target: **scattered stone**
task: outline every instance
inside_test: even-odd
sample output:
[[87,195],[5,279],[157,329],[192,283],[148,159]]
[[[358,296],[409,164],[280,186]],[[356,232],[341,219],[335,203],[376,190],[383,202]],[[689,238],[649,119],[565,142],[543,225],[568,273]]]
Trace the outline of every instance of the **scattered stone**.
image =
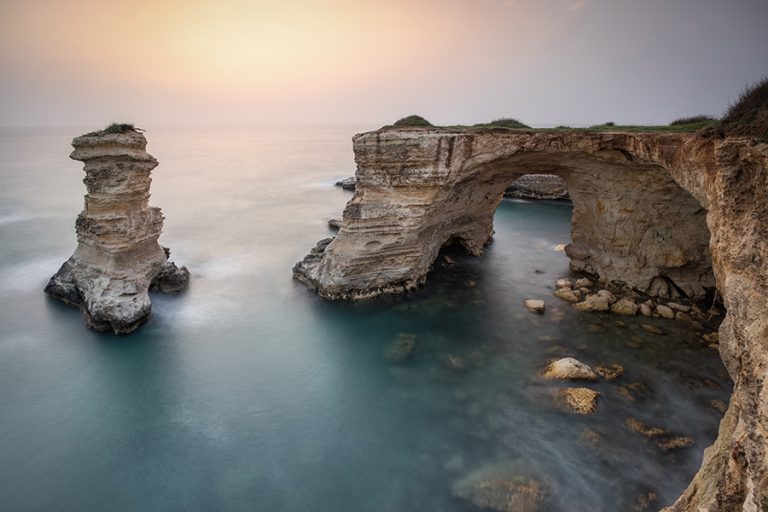
[[399,363],[408,359],[415,348],[416,344],[416,339],[415,335],[406,333],[400,333],[390,345],[385,352],[385,355],[388,360]]
[[335,218],[327,219],[327,223],[330,228],[336,229],[340,229],[342,223],[342,219]]
[[691,311],[691,307],[689,306],[673,302],[668,302],[667,305],[670,309],[684,313],[687,313]]
[[605,298],[608,302],[610,304],[614,304],[617,300],[617,299],[614,294],[607,290],[603,289],[597,292],[597,296]]
[[657,446],[665,453],[682,448],[694,445],[693,439],[689,437],[681,436],[679,437],[674,437],[669,439],[656,441]]
[[639,311],[642,316],[647,317],[651,317],[653,316],[653,312],[651,308],[651,307],[644,303],[639,305]]
[[587,295],[591,293],[591,291],[589,288],[585,287],[580,287],[579,290],[581,293],[581,294],[586,296]]
[[634,382],[617,387],[617,393],[630,402],[641,401],[646,399],[653,394],[652,390],[645,384],[641,382]]
[[652,324],[641,324],[641,328],[646,331],[653,334],[662,335],[667,334],[664,330],[657,326]]
[[623,329],[627,329],[629,327],[627,323],[621,320],[617,320],[613,323],[618,327]]
[[637,314],[639,307],[635,302],[630,299],[626,298],[622,298],[614,303],[610,308],[612,312],[618,314],[622,315],[633,316]]
[[579,292],[574,290],[570,288],[564,287],[565,288],[560,288],[555,291],[554,295],[564,301],[571,303],[575,303],[579,301]]
[[670,431],[661,427],[652,426],[645,424],[638,420],[630,417],[624,422],[627,428],[632,431],[640,434],[649,439],[659,437],[670,435]]
[[690,320],[690,316],[688,314],[678,311],[675,314],[675,319],[679,321],[688,321]]
[[554,380],[577,380],[596,381],[598,378],[597,374],[587,365],[571,357],[567,357],[555,361],[550,364],[542,375],[545,379]]
[[580,287],[584,287],[588,288],[593,286],[593,282],[590,279],[586,278],[580,278],[575,281],[576,286]]
[[714,399],[709,402],[710,406],[721,414],[725,414],[727,410],[727,404],[721,400],[718,399]]
[[600,364],[596,366],[595,371],[606,380],[609,381],[615,380],[623,374],[625,370],[624,367],[616,363],[612,363],[610,364]]
[[573,284],[571,279],[567,278],[561,278],[563,279],[558,279],[556,282],[556,287],[557,289],[566,288],[572,288]]
[[674,317],[674,313],[672,309],[667,306],[660,304],[656,306],[656,312],[662,317],[668,319],[673,319]]
[[533,312],[539,313],[543,313],[545,308],[544,300],[528,299],[524,303],[525,307],[529,310]]
[[554,391],[555,404],[563,410],[573,413],[580,414],[591,414],[597,412],[597,403],[600,393],[588,388],[580,388],[569,387],[558,389]]
[[442,354],[438,356],[438,361],[446,368],[455,371],[462,371],[466,370],[466,363],[463,358],[452,354]]
[[648,490],[641,493],[630,507],[629,512],[648,512],[651,510],[657,510],[656,504],[658,500],[658,496],[656,492]]
[[452,492],[454,496],[468,501],[475,506],[481,509],[488,509],[501,512],[535,512],[546,496],[544,487],[540,481],[528,475],[516,473],[511,469],[496,465],[474,471],[453,485]]
[[596,294],[587,295],[584,301],[574,304],[575,308],[582,311],[608,311],[610,308],[610,304],[607,298],[603,296],[602,297]]

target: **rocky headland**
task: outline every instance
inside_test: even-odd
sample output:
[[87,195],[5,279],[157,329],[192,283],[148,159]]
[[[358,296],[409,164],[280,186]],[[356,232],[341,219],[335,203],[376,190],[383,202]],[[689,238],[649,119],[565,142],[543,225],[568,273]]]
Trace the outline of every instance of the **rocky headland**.
[[[338,235],[319,244],[308,257],[294,266],[294,277],[328,299],[365,299],[385,293],[401,293],[423,284],[443,245],[459,243],[471,254],[480,255],[493,236],[493,215],[509,184],[526,173],[551,173],[564,179],[573,205],[571,242],[566,248],[572,271],[588,274],[599,286],[560,285],[562,298],[587,311],[610,311],[621,314],[698,319],[692,304],[717,290],[727,313],[719,328],[717,348],[734,383],[734,390],[714,445],[706,450],[701,468],[688,488],[669,511],[697,511],[764,510],[768,505],[768,331],[768,143],[737,134],[555,130],[494,130],[426,127],[388,128],[355,136],[356,192],[345,208]],[[558,392],[565,406],[591,410],[596,396],[576,395],[574,389]],[[649,437],[664,450],[687,445],[686,440],[665,431]],[[642,300],[608,290],[630,290]],[[647,329],[660,330],[654,322]]]
[[118,126],[74,138],[71,158],[84,162],[86,193],[84,208],[75,223],[78,245],[74,253],[51,279],[45,288],[47,294],[81,310],[88,326],[98,331],[112,331],[117,334],[131,333],[149,318],[151,307],[149,288],[164,292],[177,292],[185,288],[190,277],[186,267],[179,268],[169,260],[170,251],[158,243],[164,219],[159,208],[148,206],[151,172],[158,164],[157,160],[145,150],[147,142],[143,134],[129,126]]

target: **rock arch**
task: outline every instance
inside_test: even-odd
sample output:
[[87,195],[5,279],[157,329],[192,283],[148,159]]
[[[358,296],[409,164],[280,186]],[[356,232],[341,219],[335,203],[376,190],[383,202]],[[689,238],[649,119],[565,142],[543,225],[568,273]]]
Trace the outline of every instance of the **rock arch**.
[[358,188],[346,207],[338,237],[322,243],[294,268],[294,277],[328,299],[358,299],[410,290],[423,282],[441,246],[450,239],[458,240],[470,253],[479,254],[492,235],[492,217],[505,187],[516,177],[527,172],[548,172],[565,178],[574,203],[572,242],[566,251],[574,268],[598,274],[602,280],[619,280],[652,293],[669,284],[692,296],[699,296],[707,286],[713,286],[711,267],[728,312],[720,330],[720,353],[735,385],[732,399],[714,445],[706,450],[701,469],[681,498],[670,509],[676,511],[768,510],[768,144],[757,144],[745,138],[711,139],[683,133],[605,133],[578,131],[478,131],[433,129],[388,129],[357,135],[354,140]]

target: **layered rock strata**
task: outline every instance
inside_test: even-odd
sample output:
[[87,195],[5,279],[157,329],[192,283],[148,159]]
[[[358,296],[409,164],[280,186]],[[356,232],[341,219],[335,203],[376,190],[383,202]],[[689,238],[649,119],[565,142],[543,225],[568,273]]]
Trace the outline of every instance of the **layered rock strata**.
[[148,206],[151,172],[158,164],[157,160],[145,151],[147,142],[143,134],[130,130],[123,133],[96,132],[75,138],[71,158],[84,162],[86,193],[85,204],[75,223],[78,245],[74,253],[51,279],[45,289],[46,293],[82,310],[87,325],[99,331],[111,330],[118,334],[130,333],[143,324],[150,314],[151,303],[148,291],[151,287],[163,292],[181,291],[188,283],[189,273],[185,267],[179,268],[169,260],[170,251],[158,243],[164,219],[159,208]]
[[768,145],[745,138],[714,139],[687,133],[491,132],[439,129],[389,129],[357,135],[354,140],[358,187],[345,209],[339,235],[293,269],[295,277],[327,299],[355,299],[412,289],[423,282],[442,245],[457,241],[473,254],[480,254],[493,235],[493,214],[508,184],[525,173],[553,173],[565,179],[573,202],[572,241],[565,249],[574,270],[595,273],[602,282],[621,282],[649,295],[684,295],[694,300],[716,284],[728,313],[719,330],[719,350],[735,386],[715,444],[706,450],[702,466],[686,492],[669,510],[694,511],[768,510],[768,300]]
[[504,196],[510,198],[528,199],[549,200],[569,200],[567,186],[564,180],[558,176],[549,174],[529,174],[516,178],[505,191]]

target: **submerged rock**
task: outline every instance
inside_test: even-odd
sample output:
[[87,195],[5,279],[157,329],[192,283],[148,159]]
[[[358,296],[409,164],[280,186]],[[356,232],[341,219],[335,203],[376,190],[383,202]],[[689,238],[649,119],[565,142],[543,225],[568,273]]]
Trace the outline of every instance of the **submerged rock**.
[[385,355],[387,359],[393,362],[403,362],[408,359],[415,348],[416,344],[416,339],[415,335],[401,332],[385,351]]
[[555,361],[550,364],[542,375],[545,379],[552,380],[577,380],[594,381],[598,380],[597,374],[587,365],[571,357],[567,357]]
[[157,160],[145,151],[147,141],[141,132],[131,129],[120,133],[96,132],[75,138],[72,143],[74,150],[69,157],[84,162],[86,188],[85,205],[76,222],[78,245],[74,253],[50,280],[45,288],[45,293],[82,310],[87,326],[99,331],[110,330],[117,334],[129,334],[147,321],[151,311],[150,288],[163,292],[178,292],[185,288],[189,280],[189,271],[169,261],[170,251],[158,243],[163,223],[163,216],[159,208],[149,206],[150,173],[158,164]]
[[537,479],[529,475],[517,473],[512,469],[499,465],[485,467],[474,471],[453,485],[452,492],[454,496],[468,501],[478,508],[504,512],[536,512],[545,498],[545,489],[543,484]]
[[606,380],[609,381],[615,380],[623,374],[625,370],[623,366],[615,363],[610,364],[601,364],[596,366],[595,371]]
[[591,389],[582,387],[578,388],[570,387],[553,390],[554,394],[555,404],[562,409],[568,412],[579,414],[591,414],[597,412],[597,403],[600,393]]
[[647,332],[654,334],[661,335],[667,334],[664,330],[657,326],[652,324],[647,324],[643,323],[645,324],[641,324],[641,328]]

